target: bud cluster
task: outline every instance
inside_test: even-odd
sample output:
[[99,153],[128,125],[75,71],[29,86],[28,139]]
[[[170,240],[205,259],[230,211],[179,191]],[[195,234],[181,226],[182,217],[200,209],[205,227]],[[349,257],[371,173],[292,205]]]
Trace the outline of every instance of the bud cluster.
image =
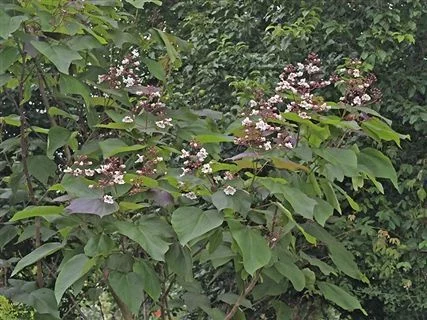
[[126,87],[131,87],[141,85],[142,79],[138,73],[140,69],[139,53],[137,49],[133,49],[131,53],[127,54],[117,66],[113,66],[109,68],[107,74],[103,74],[98,76],[98,84],[104,83],[108,84],[109,87],[115,89],[120,89],[123,85]]
[[197,169],[201,168],[202,173],[207,174],[212,173],[212,169],[210,163],[204,163],[208,156],[208,153],[204,147],[203,149],[198,142],[193,141],[189,143],[189,150],[182,149],[179,158],[183,160],[182,174],[180,175],[183,176],[188,173],[192,172]]

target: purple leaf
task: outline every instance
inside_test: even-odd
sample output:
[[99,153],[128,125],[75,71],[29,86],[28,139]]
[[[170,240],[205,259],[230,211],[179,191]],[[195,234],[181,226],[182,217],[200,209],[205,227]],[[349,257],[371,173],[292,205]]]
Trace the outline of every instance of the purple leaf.
[[79,198],[71,201],[70,205],[65,209],[70,213],[94,214],[102,217],[113,213],[118,211],[119,207],[117,203],[109,204],[104,202],[103,199],[95,199]]
[[153,201],[158,205],[162,207],[165,207],[169,205],[174,203],[173,198],[168,192],[162,190],[156,189],[151,189],[149,194]]
[[224,159],[227,161],[232,161],[239,160],[245,158],[257,158],[259,155],[257,153],[253,152],[245,152],[238,154],[230,158]]

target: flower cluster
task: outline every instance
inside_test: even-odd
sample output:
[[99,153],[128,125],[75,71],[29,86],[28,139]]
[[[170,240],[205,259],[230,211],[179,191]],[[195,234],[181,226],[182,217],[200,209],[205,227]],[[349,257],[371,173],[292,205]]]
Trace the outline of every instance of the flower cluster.
[[201,168],[202,173],[207,174],[212,173],[211,163],[204,163],[208,156],[208,153],[205,148],[202,148],[200,144],[194,141],[189,143],[189,150],[182,149],[179,158],[183,160],[182,174],[180,175],[182,176],[195,170]]
[[140,99],[132,110],[133,113],[137,115],[141,114],[143,112],[147,112],[152,114],[156,116],[165,116],[166,107],[164,103],[160,101],[161,95],[159,88],[152,86],[145,86],[142,91],[137,91],[136,94],[144,97]]
[[[271,98],[268,101],[262,100],[259,104],[252,100],[249,105],[253,108],[248,115],[244,113],[246,116],[241,122],[244,131],[242,135],[236,137],[234,142],[239,145],[263,149],[267,151],[271,150],[274,145],[291,149],[294,147],[293,138],[285,128],[277,123],[277,120],[281,120],[281,117],[278,108],[272,105]],[[267,123],[270,121],[276,121],[274,125]]]
[[315,96],[312,92],[317,89],[326,87],[337,81],[338,77],[334,75],[327,80],[320,78],[321,64],[320,60],[315,53],[311,53],[305,61],[304,63],[291,64],[285,67],[282,73],[275,89],[277,97],[281,93],[289,92],[292,94],[293,100],[287,104],[285,112],[292,112],[296,113],[302,118],[309,119],[310,117],[309,112],[322,112],[330,109],[330,107],[325,103],[321,97]]
[[[151,147],[146,150],[145,155],[137,154],[137,158],[135,161],[135,165],[139,167],[136,171],[137,174],[143,176],[154,176],[157,172],[157,166],[160,162],[164,161],[163,157],[159,156],[157,149],[155,147]],[[132,181],[131,179],[132,185],[132,189],[130,190],[130,194],[135,194],[143,191],[144,187],[140,181]]]
[[102,164],[98,167],[92,168],[92,161],[88,160],[87,156],[80,156],[74,163],[73,168],[69,167],[65,168],[63,172],[75,176],[83,176],[89,178],[99,175],[98,182],[93,184],[89,185],[89,188],[99,187],[101,188],[115,185],[116,184],[125,184],[124,177],[125,172],[124,170],[126,167],[119,158],[115,157],[110,158],[106,159],[104,164]]
[[107,74],[103,74],[98,76],[98,83],[107,83],[111,88],[116,89],[120,89],[123,85],[126,87],[131,87],[141,85],[142,81],[141,77],[137,74],[140,70],[139,68],[140,64],[139,57],[139,53],[137,49],[133,49],[131,53],[127,54],[117,66],[113,66],[109,68]]
[[351,106],[359,106],[378,102],[381,98],[381,93],[379,89],[373,87],[373,86],[377,80],[374,74],[370,73],[365,75],[361,70],[362,62],[358,60],[351,60],[346,66],[346,68],[339,69],[340,76],[342,77],[342,81],[345,85],[345,90],[344,95],[340,97],[340,101]]

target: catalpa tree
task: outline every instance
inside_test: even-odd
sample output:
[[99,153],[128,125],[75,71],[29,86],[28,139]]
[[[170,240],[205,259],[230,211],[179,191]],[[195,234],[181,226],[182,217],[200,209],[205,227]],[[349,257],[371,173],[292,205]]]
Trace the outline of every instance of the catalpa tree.
[[[334,223],[334,215],[351,215],[360,208],[349,194],[349,190],[360,188],[366,179],[383,192],[380,179],[389,179],[397,188],[397,177],[389,159],[375,148],[358,148],[358,140],[393,141],[399,145],[401,136],[390,128],[390,122],[371,108],[382,96],[375,86],[376,78],[361,61],[348,59],[328,76],[317,54],[309,54],[306,60],[287,65],[280,75],[275,88],[250,91],[235,113],[189,107],[177,110],[170,108],[166,82],[170,72],[179,72],[179,51],[186,46],[185,42],[160,29],[140,30],[135,22],[140,10],[147,10],[158,1],[40,1],[7,2],[1,9],[0,41],[2,107],[1,112],[2,137],[1,152],[2,189],[1,234],[3,286],[2,293],[15,302],[23,303],[33,308],[37,319],[74,319],[80,316],[102,319],[105,313],[120,312],[124,319],[254,319],[291,317],[293,297],[313,297],[322,306],[333,305],[345,310],[365,312],[350,290],[339,286],[340,278],[347,277],[366,283],[370,282],[359,270],[352,254],[328,232],[328,225]],[[110,299],[109,311],[100,300]],[[216,278],[222,286],[211,287]]]

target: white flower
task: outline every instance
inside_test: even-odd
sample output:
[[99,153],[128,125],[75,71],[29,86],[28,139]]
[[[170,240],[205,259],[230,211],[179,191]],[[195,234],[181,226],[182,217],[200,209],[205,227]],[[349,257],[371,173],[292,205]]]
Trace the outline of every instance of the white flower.
[[234,195],[236,191],[236,189],[230,186],[228,186],[223,190],[226,195]]
[[290,142],[286,142],[284,145],[285,147],[289,149],[293,149],[293,144]]
[[201,148],[197,154],[196,155],[199,161],[202,162],[205,160],[208,155],[208,154],[205,148]]
[[304,68],[304,64],[300,63],[297,63],[297,66],[298,70],[303,70]]
[[261,131],[265,131],[269,129],[270,127],[270,125],[269,125],[262,120],[259,120],[256,124],[256,129],[259,129]]
[[270,141],[266,141],[268,142],[264,143],[264,149],[267,151],[272,149],[271,142]]
[[370,101],[371,99],[371,97],[367,94],[363,94],[361,98],[363,102],[364,101]]
[[90,189],[93,189],[95,187],[93,186],[95,185],[92,184],[88,185],[89,190]]
[[125,184],[125,182],[123,178],[123,174],[117,173],[113,176],[113,179],[114,183],[122,185],[123,184]]
[[165,120],[164,118],[165,125],[169,126],[173,126],[171,122],[172,122],[172,118],[166,118]]
[[91,169],[85,169],[85,175],[90,177],[94,175],[95,171]]
[[354,69],[352,74],[353,74],[354,77],[360,77],[360,71],[358,69]]
[[182,154],[178,157],[182,159],[185,158],[186,158],[190,156],[190,153],[184,149],[182,149],[181,152]]
[[310,63],[306,68],[307,72],[310,74],[317,72],[320,70],[319,67],[316,66]]
[[258,115],[259,114],[259,110],[253,109],[250,114],[251,115]]
[[276,95],[274,96],[269,98],[268,101],[271,104],[275,104],[280,103],[282,102],[282,98],[278,95]]
[[166,126],[163,120],[159,120],[161,121],[156,121],[155,123],[157,127],[164,129]]
[[157,157],[156,160],[158,162],[162,162],[163,161],[163,157]]
[[112,196],[110,195],[104,195],[103,200],[106,203],[110,204],[114,204],[114,200]]
[[134,121],[134,119],[133,118],[129,116],[125,116],[122,120],[123,123],[133,123]]
[[305,112],[299,112],[298,115],[303,119],[311,119],[311,117]]
[[357,96],[353,99],[353,103],[356,105],[360,105],[362,102],[361,98],[358,96]]
[[247,117],[243,120],[241,121],[243,122],[241,122],[243,126],[247,126],[252,124],[252,121]]
[[254,100],[250,100],[249,102],[249,106],[252,108],[256,107],[257,106],[257,102]]
[[214,172],[213,171],[209,163],[208,164],[204,164],[202,167],[201,171],[206,174],[210,173]]
[[77,168],[73,170],[73,174],[74,176],[78,176],[82,174],[83,172],[81,169]]
[[125,82],[126,87],[130,87],[134,85],[135,84],[135,80],[133,78],[129,77],[125,78],[123,80],[124,84]]
[[124,67],[123,66],[119,66],[116,70],[116,76],[118,76],[122,75],[123,71],[124,71]]
[[132,57],[134,58],[138,58],[139,57],[139,53],[137,49],[133,49],[131,53],[132,53]]
[[65,173],[72,173],[73,171],[73,169],[69,167],[67,167],[62,171]]
[[193,192],[187,192],[189,193],[184,193],[183,196],[191,200],[193,200],[197,199],[197,195]]
[[138,159],[134,162],[136,163],[142,163],[144,160],[144,155],[137,154]]
[[224,176],[224,180],[232,180],[234,179],[234,175],[229,171],[225,172]]
[[213,177],[214,180],[217,184],[221,182],[223,179],[221,176],[218,175]]
[[129,62],[130,61],[126,58],[124,59],[123,59],[121,63],[122,63],[122,65],[128,64]]
[[183,171],[180,176],[181,177],[182,177],[187,173],[191,171],[189,168],[181,168]]
[[102,83],[105,79],[105,75],[98,75],[98,84]]

